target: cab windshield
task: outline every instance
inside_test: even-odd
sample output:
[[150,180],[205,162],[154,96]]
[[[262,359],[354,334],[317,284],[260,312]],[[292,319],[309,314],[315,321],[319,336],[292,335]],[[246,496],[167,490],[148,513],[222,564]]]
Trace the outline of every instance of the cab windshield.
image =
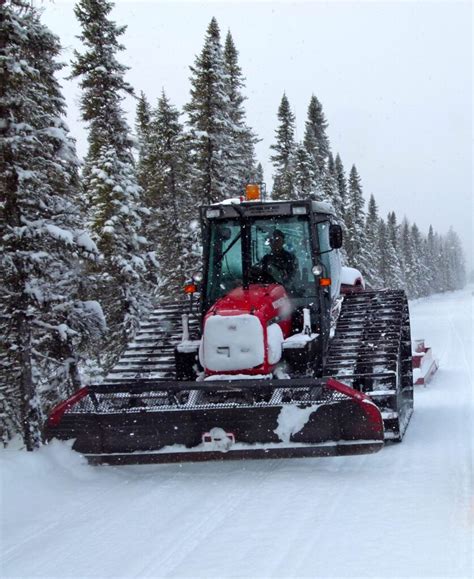
[[[251,283],[281,283],[290,295],[301,297],[310,297],[315,295],[315,280],[312,270],[310,224],[307,216],[289,216],[271,220],[267,218],[250,220],[250,227],[243,227],[240,219],[217,220],[210,223],[210,244],[206,293],[208,303],[212,303],[232,289],[243,285],[243,259],[242,248],[245,244],[242,235],[249,235],[250,256],[248,278]],[[285,268],[289,271],[280,272]]]

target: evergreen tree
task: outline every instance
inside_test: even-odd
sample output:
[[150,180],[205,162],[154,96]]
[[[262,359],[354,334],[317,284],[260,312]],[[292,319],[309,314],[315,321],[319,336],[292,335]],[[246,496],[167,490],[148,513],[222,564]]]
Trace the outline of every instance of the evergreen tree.
[[446,248],[446,257],[445,268],[447,272],[448,283],[446,288],[452,291],[461,289],[465,286],[467,278],[465,264],[465,260],[460,239],[451,226],[446,236],[445,246]]
[[309,156],[305,147],[301,144],[296,147],[294,172],[295,171],[294,181],[295,185],[295,197],[298,199],[307,199],[311,197],[313,192],[313,183],[311,162]]
[[393,289],[402,289],[403,283],[399,266],[399,260],[395,247],[392,242],[390,225],[380,218],[378,232],[378,250],[379,260],[377,264],[377,269],[381,278],[383,287]]
[[227,72],[220,40],[220,32],[216,19],[213,17],[208,27],[203,48],[191,69],[191,101],[183,108],[187,114],[190,130],[192,162],[194,167],[193,188],[195,203],[200,204],[217,202],[228,196],[228,185],[231,180],[232,169],[227,164],[232,155],[232,143],[231,124],[229,114],[229,85]]
[[[381,261],[379,237],[380,231],[380,222],[378,214],[378,208],[374,197],[372,194],[369,200],[365,228],[366,249],[369,258],[367,262],[367,269],[365,273],[368,285],[373,288],[378,288],[384,285],[384,281],[379,269]],[[383,232],[384,236],[387,233]]]
[[436,246],[433,227],[430,225],[426,243],[426,262],[428,270],[427,277],[428,275],[428,285],[430,289],[430,293],[435,293],[441,291],[440,274],[440,261],[438,258],[438,250]]
[[327,167],[322,180],[322,192],[319,197],[320,200],[330,203],[334,209],[337,216],[340,217],[340,203],[334,159],[331,153],[329,153]]
[[400,247],[403,258],[403,271],[405,283],[405,288],[407,293],[410,298],[414,298],[419,297],[418,288],[418,274],[416,265],[415,254],[412,243],[410,226],[407,219],[405,218],[402,224],[400,234]]
[[416,295],[419,297],[428,295],[432,292],[429,282],[430,271],[427,262],[427,254],[425,241],[416,223],[415,222],[411,227],[410,235],[413,255],[413,266],[415,274],[416,284]]
[[335,170],[338,192],[338,201],[339,207],[335,207],[338,212],[338,216],[344,221],[345,219],[345,215],[347,199],[348,195],[347,190],[347,183],[343,165],[339,153],[337,153],[335,161]]
[[238,62],[238,54],[230,30],[226,37],[224,52],[224,64],[227,77],[228,110],[230,126],[230,142],[226,152],[226,172],[228,176],[227,195],[231,197],[237,197],[243,194],[245,184],[255,180],[256,166],[254,146],[257,140],[251,129],[246,124],[243,104],[246,99],[242,94],[245,80]]
[[305,126],[304,144],[312,162],[314,185],[315,191],[322,190],[326,170],[326,166],[330,150],[329,140],[326,134],[326,130],[328,126],[321,104],[314,94],[312,96],[308,107],[307,118]]
[[388,238],[386,222],[380,217],[378,225],[378,232],[377,236],[378,246],[378,261],[376,265],[378,271],[382,282],[382,287],[390,287],[389,255],[390,247]]
[[99,304],[81,300],[82,262],[97,253],[97,249],[83,228],[77,170],[78,166],[74,145],[63,120],[65,105],[55,74],[61,67],[55,60],[60,52],[59,40],[41,23],[36,10],[24,2],[9,1],[3,5],[0,23],[0,57],[4,65],[1,74],[0,104],[2,123],[0,127],[0,177],[3,190],[0,207],[0,435],[4,443],[17,433],[22,435],[26,449],[31,451],[40,444],[43,419],[50,408],[80,385],[78,362],[85,353],[85,343],[103,330],[103,320]]
[[187,140],[179,119],[180,115],[176,108],[172,106],[163,91],[156,108],[152,113],[148,131],[147,154],[142,160],[143,171],[147,176],[147,188],[145,192],[145,202],[151,213],[147,221],[147,235],[152,245],[156,250],[156,257],[160,267],[160,290],[163,295],[172,295],[177,293],[186,279],[198,266],[198,258],[193,247],[198,241],[196,232],[190,225],[196,217],[195,209],[190,192],[189,159]]
[[263,167],[261,163],[259,162],[256,167],[256,168],[254,176],[255,182],[258,183],[264,184],[265,182]]
[[126,31],[126,26],[118,26],[108,17],[115,4],[106,0],[80,0],[76,5],[74,11],[83,31],[78,37],[85,49],[83,55],[74,50],[74,61],[72,65],[72,78],[80,77],[80,86],[83,91],[80,103],[82,118],[88,125],[88,135],[89,149],[86,161],[86,168],[94,166],[96,159],[102,155],[105,149],[113,148],[123,162],[130,162],[132,142],[121,106],[125,94],[133,94],[133,88],[123,79],[128,68],[117,61],[116,53],[125,49],[118,39]]
[[399,229],[395,212],[390,212],[387,217],[387,236],[391,254],[394,257],[390,259],[389,270],[389,277],[387,287],[395,289],[401,289],[405,288],[405,277],[402,270],[403,264],[402,254],[399,241]]
[[143,165],[143,161],[148,155],[147,149],[150,139],[149,135],[151,116],[151,107],[144,93],[141,92],[136,109],[136,119],[135,128],[137,136],[138,146],[138,157],[137,176],[139,184],[143,189],[147,189],[147,175]]
[[366,252],[364,200],[360,177],[354,164],[351,169],[349,180],[348,205],[348,209],[346,215],[347,241],[346,248],[350,264],[357,268],[365,275],[368,268],[368,257]]
[[136,331],[141,316],[148,311],[151,291],[145,280],[146,268],[150,263],[146,249],[146,240],[143,235],[142,219],[147,213],[141,202],[142,191],[137,181],[132,150],[132,141],[121,105],[125,94],[132,94],[132,87],[123,79],[127,68],[117,61],[116,54],[125,48],[119,43],[119,38],[125,31],[126,26],[118,26],[109,17],[114,4],[105,0],[80,0],[74,10],[83,31],[79,37],[83,44],[84,50],[82,54],[76,51],[71,76],[79,78],[82,90],[81,105],[82,117],[89,129],[89,147],[84,170],[84,186],[89,195],[90,211],[89,220],[98,246],[104,256],[101,266],[94,271],[94,281],[91,285],[92,295],[98,296],[104,305],[109,331],[105,348],[105,366],[109,366]]
[[295,118],[290,108],[289,102],[285,93],[281,101],[278,112],[279,125],[276,131],[276,143],[270,147],[276,152],[270,157],[275,169],[273,191],[272,197],[277,200],[282,199],[296,199],[295,174],[295,152],[296,146],[294,137],[295,133]]

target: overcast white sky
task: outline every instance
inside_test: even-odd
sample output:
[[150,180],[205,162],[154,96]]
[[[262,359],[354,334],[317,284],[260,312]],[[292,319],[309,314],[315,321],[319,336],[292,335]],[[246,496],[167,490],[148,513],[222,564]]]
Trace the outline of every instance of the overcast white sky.
[[[127,50],[120,55],[121,61],[131,67],[127,79],[137,91],[143,90],[153,102],[164,88],[172,102],[180,108],[189,100],[189,67],[202,47],[206,28],[213,15],[218,19],[223,39],[230,28],[239,53],[240,64],[247,79],[246,86],[248,121],[262,140],[256,151],[264,167],[267,182],[271,181],[270,146],[273,142],[278,105],[285,90],[297,118],[297,139],[303,139],[307,108],[312,92],[321,100],[329,125],[328,131],[333,151],[339,152],[347,172],[355,162],[361,176],[366,198],[374,193],[382,215],[393,209],[401,220],[405,214],[426,232],[430,224],[444,234],[452,224],[461,236],[471,263],[473,258],[472,147],[472,88],[473,10],[470,2],[375,2],[286,2],[262,1],[204,2],[118,0],[112,15],[117,22],[129,26],[122,40]],[[69,61],[79,30],[73,14],[73,2],[55,0],[55,4],[45,1],[44,21],[60,38],[65,49],[63,61]],[[75,83],[64,81],[63,86],[69,108],[68,121],[82,156],[86,149],[85,132],[79,120],[77,104],[79,92]],[[135,103],[129,99],[125,104],[133,124]]]

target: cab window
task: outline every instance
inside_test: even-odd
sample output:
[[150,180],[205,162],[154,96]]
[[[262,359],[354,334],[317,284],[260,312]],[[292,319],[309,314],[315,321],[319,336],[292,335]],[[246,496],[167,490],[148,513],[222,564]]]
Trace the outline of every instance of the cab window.
[[251,263],[252,267],[258,266],[265,255],[271,253],[270,240],[275,230],[281,231],[284,236],[284,249],[296,258],[297,269],[293,278],[284,288],[291,294],[300,297],[315,296],[315,280],[312,270],[313,265],[312,257],[309,219],[305,216],[292,216],[284,218],[279,217],[278,220],[256,219],[251,225]]
[[212,224],[210,244],[208,280],[207,291],[207,295],[212,303],[218,298],[242,283],[242,260],[241,227],[238,221],[229,220],[224,222],[216,222]]

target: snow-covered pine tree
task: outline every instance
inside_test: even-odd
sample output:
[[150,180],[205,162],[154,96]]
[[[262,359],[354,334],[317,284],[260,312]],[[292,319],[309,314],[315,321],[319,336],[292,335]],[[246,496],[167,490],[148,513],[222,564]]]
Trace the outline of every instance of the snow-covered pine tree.
[[390,246],[388,237],[386,224],[383,218],[380,218],[378,224],[378,232],[377,236],[378,244],[378,262],[375,264],[379,273],[382,283],[382,287],[390,287],[390,273],[389,256]]
[[183,107],[188,116],[188,123],[190,131],[191,151],[194,174],[192,185],[195,203],[199,205],[204,203],[211,204],[229,196],[227,186],[231,179],[232,174],[227,163],[232,154],[231,141],[231,127],[229,111],[228,80],[220,38],[220,31],[216,19],[212,18],[207,30],[204,45],[200,54],[195,60],[194,66],[190,67],[191,73],[191,101]]
[[341,211],[338,189],[334,160],[332,153],[329,153],[327,166],[324,174],[322,178],[322,189],[318,196],[317,192],[314,198],[330,203],[333,207],[338,217],[340,217]]
[[416,294],[420,297],[429,295],[432,291],[429,280],[430,276],[430,272],[427,263],[427,250],[426,243],[416,223],[412,224],[410,233],[413,255],[414,268],[416,279]]
[[452,227],[450,227],[445,238],[445,244],[446,258],[445,267],[447,271],[448,285],[447,289],[451,291],[461,289],[465,286],[467,278],[464,255],[461,243],[459,237]]
[[378,213],[378,209],[373,193],[369,200],[365,228],[366,249],[369,258],[366,265],[367,268],[365,274],[368,285],[373,288],[379,288],[383,286],[384,282],[379,270],[379,266],[381,261],[379,237],[380,229],[380,222]]
[[430,293],[435,293],[441,291],[440,272],[440,261],[438,258],[438,253],[439,249],[435,240],[435,234],[432,225],[430,225],[426,242],[426,264],[428,271],[428,282],[430,289]]
[[146,155],[142,160],[143,169],[147,176],[147,186],[144,199],[151,213],[147,221],[147,237],[155,249],[157,260],[160,266],[160,294],[168,296],[177,294],[185,280],[199,267],[199,258],[195,247],[198,242],[198,231],[192,225],[197,217],[190,190],[189,157],[187,138],[179,121],[180,113],[170,103],[163,90],[156,107],[152,112],[148,132],[148,143],[146,149]]
[[347,182],[343,165],[343,164],[340,156],[338,152],[335,159],[335,170],[336,178],[338,189],[338,201],[340,205],[338,209],[338,215],[344,222],[345,218],[345,215],[347,199],[348,195],[347,190]]
[[403,270],[405,282],[405,287],[408,297],[413,298],[419,297],[418,285],[419,281],[417,267],[416,258],[413,246],[411,234],[411,227],[406,217],[401,224],[400,235],[400,247],[403,260]]
[[97,254],[97,249],[83,228],[77,170],[79,163],[76,156],[74,143],[63,120],[65,105],[55,74],[61,67],[55,60],[60,52],[59,41],[41,22],[37,11],[28,3],[12,0],[2,5],[0,24],[0,58],[3,64],[1,71],[0,107],[2,122],[0,126],[0,176],[2,187],[0,223],[0,436],[4,444],[17,433],[22,435],[26,450],[32,450],[40,444],[43,418],[53,405],[68,395],[80,385],[78,362],[87,342],[99,335],[104,328],[101,308],[97,302],[82,301],[80,297],[83,261]]
[[89,197],[90,211],[89,218],[96,242],[104,257],[100,267],[94,271],[94,280],[91,284],[91,293],[99,298],[104,307],[109,330],[105,346],[103,362],[105,367],[110,365],[137,329],[140,317],[148,311],[152,289],[146,283],[146,269],[153,266],[147,252],[147,242],[143,235],[143,218],[148,212],[141,200],[142,191],[137,181],[132,150],[133,143],[121,104],[125,94],[132,94],[133,90],[123,77],[128,68],[117,61],[116,54],[124,48],[118,40],[127,27],[118,25],[109,18],[114,4],[105,0],[80,0],[74,9],[82,30],[79,38],[83,44],[83,53],[75,51],[71,77],[79,78],[82,90],[81,105],[82,118],[87,123],[89,147],[83,175],[85,189]]
[[367,251],[367,243],[365,233],[365,214],[364,207],[365,203],[363,195],[361,181],[355,165],[353,165],[351,169],[349,178],[348,205],[346,213],[346,219],[347,239],[346,248],[349,264],[359,269],[365,277],[370,269],[370,258]]
[[406,287],[405,277],[403,271],[403,261],[402,252],[400,248],[399,235],[399,228],[396,215],[394,211],[388,213],[387,218],[387,237],[389,245],[389,260],[387,263],[388,279],[385,280],[387,287],[395,289],[402,289]]
[[138,149],[137,178],[140,186],[145,190],[147,189],[147,174],[146,170],[143,166],[144,159],[148,158],[147,148],[150,140],[149,136],[151,113],[151,106],[142,90],[138,99],[136,110],[136,116],[135,129],[137,137]]
[[302,143],[296,146],[294,165],[294,168],[295,198],[300,199],[307,199],[313,196],[314,187],[313,186],[313,180],[311,160],[306,149]]
[[440,234],[436,234],[437,253],[440,265],[438,269],[439,283],[439,287],[441,292],[445,292],[450,290],[450,286],[449,269],[447,266],[449,258],[448,256],[449,254],[448,250],[445,236]]
[[322,190],[325,176],[327,163],[330,150],[329,140],[326,134],[326,130],[328,126],[321,104],[315,95],[312,95],[308,108],[306,124],[305,125],[304,144],[311,160],[315,194]]
[[255,172],[255,173],[253,177],[256,183],[265,183],[264,171],[262,165],[259,161],[256,167]]
[[224,51],[224,64],[227,77],[226,83],[228,98],[228,105],[230,140],[229,146],[225,152],[226,173],[228,178],[226,193],[230,197],[237,197],[243,194],[246,184],[255,180],[256,170],[255,149],[254,147],[258,140],[250,128],[246,125],[245,112],[243,104],[246,99],[241,92],[245,85],[245,80],[238,62],[238,52],[236,48],[230,31],[228,31],[225,42]]
[[287,96],[284,93],[281,102],[279,106],[278,113],[279,126],[276,130],[276,143],[270,147],[276,153],[270,157],[275,169],[272,198],[277,200],[284,199],[296,199],[295,174],[295,154],[296,150],[295,135],[295,117],[291,110]]

